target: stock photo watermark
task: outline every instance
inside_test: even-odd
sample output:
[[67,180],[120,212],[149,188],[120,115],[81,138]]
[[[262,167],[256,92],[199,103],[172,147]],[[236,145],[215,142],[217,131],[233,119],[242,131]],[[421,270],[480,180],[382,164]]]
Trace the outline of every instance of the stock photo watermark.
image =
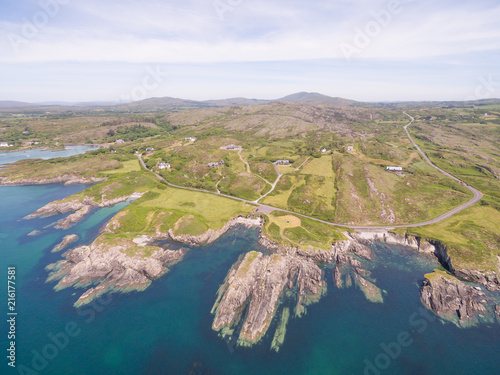
[[161,84],[165,81],[168,76],[167,72],[162,71],[159,66],[152,67],[148,65],[145,69],[146,73],[142,79],[140,84],[137,85],[132,88],[129,93],[121,95],[121,101],[138,101],[146,99],[149,95],[148,94],[155,90],[159,88]]
[[469,101],[494,98],[495,96],[499,97],[500,80],[496,80],[491,73],[486,77],[481,75],[478,79],[478,83],[474,91],[474,95],[469,96],[464,100]]
[[59,14],[62,5],[67,5],[71,0],[39,0],[38,5],[39,9],[30,17],[22,17],[22,25],[19,34],[13,33],[7,33],[7,37],[15,53],[20,51],[21,46],[28,44],[32,40],[37,37],[40,33],[49,23],[53,19]]
[[[31,360],[29,364],[22,364],[17,367],[18,375],[37,375],[47,369],[51,362],[57,358],[70,344],[72,339],[77,337],[81,334],[83,325],[71,320],[64,327],[64,329],[56,333],[50,332],[46,335],[47,342],[42,348],[31,350]],[[77,308],[77,314],[84,319],[84,323],[89,324],[93,321],[98,313],[104,311],[105,307],[111,303],[112,299],[112,294],[106,294],[100,296],[87,305]]]
[[363,28],[356,28],[352,42],[352,43],[341,42],[339,46],[345,58],[350,61],[353,55],[358,55],[364,51],[373,41],[375,39],[390,25],[394,17],[403,11],[403,3],[408,3],[409,1],[404,2],[397,0],[391,0],[386,6],[385,8],[378,11],[372,11],[371,14],[372,18],[367,22]]
[[227,12],[232,12],[244,2],[246,0],[214,0],[212,3],[214,9],[218,16],[221,21],[224,21],[226,16],[225,16]]
[[410,327],[410,331],[401,331],[393,341],[387,344],[382,342],[380,345],[382,351],[371,360],[367,358],[363,361],[365,365],[363,375],[381,375],[383,371],[388,369],[393,362],[398,359],[403,352],[403,349],[412,345],[414,341],[413,336],[415,333],[422,334],[428,327],[430,322],[434,322],[437,318],[432,312],[422,306],[418,311],[409,316],[408,322]]

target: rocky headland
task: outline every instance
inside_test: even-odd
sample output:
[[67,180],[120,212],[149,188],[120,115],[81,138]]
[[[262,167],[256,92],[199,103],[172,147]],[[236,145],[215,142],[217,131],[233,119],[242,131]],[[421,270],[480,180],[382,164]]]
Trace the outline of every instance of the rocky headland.
[[58,214],[64,214],[70,212],[74,212],[65,218],[58,221],[54,228],[59,229],[67,229],[80,221],[94,208],[109,207],[127,200],[140,198],[143,194],[139,193],[134,193],[130,195],[108,200],[103,197],[101,202],[95,202],[93,198],[89,197],[85,197],[82,199],[77,199],[66,201],[58,201],[52,202],[42,207],[31,214],[27,215],[24,219],[28,219],[38,217],[50,216]]
[[70,175],[63,175],[48,179],[27,178],[12,180],[7,177],[0,177],[0,186],[20,186],[35,185],[58,184],[70,185],[75,184],[94,184],[102,182],[106,180],[106,178],[88,177],[84,177],[68,174]]
[[167,272],[169,267],[183,258],[188,249],[172,250],[150,245],[152,238],[142,236],[131,240],[122,238],[111,237],[104,234],[99,237],[89,246],[80,246],[63,254],[64,259],[47,267],[50,273],[47,281],[59,281],[55,288],[58,290],[72,286],[79,287],[91,287],[76,300],[75,307],[88,303],[105,292],[143,290],[149,286],[152,280],[161,276]]

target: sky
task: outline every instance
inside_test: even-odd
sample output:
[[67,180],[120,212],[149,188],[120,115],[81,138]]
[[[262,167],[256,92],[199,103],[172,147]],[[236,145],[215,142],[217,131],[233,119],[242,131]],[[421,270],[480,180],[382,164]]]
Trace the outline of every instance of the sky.
[[64,101],[68,102],[137,100],[166,96],[197,100],[218,99],[236,97],[275,99],[297,92],[306,91],[363,101],[464,100],[500,97],[500,1],[493,0],[208,0],[0,0],[0,99],[33,102]]

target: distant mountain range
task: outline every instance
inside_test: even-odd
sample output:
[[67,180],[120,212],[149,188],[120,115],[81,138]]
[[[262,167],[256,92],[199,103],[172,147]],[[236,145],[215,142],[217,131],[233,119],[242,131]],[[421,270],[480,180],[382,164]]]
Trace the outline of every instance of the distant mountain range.
[[99,108],[106,111],[120,112],[159,111],[166,110],[237,106],[258,105],[275,102],[286,102],[305,103],[346,107],[355,107],[394,108],[451,107],[470,105],[481,105],[500,104],[500,99],[487,99],[471,101],[443,101],[421,102],[360,102],[344,98],[327,96],[319,93],[299,92],[275,100],[249,99],[240,97],[227,99],[199,101],[168,97],[152,98],[127,103],[113,102],[82,102],[76,103],[58,102],[31,103],[15,101],[0,101],[0,110],[7,112],[11,109],[34,112],[89,111]]

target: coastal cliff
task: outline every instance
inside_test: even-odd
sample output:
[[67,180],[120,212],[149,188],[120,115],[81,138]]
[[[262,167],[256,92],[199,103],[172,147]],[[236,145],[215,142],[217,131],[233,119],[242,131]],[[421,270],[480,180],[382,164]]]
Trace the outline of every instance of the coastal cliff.
[[500,292],[500,258],[498,264],[498,271],[475,270],[467,268],[458,268],[454,267],[452,259],[449,255],[447,247],[439,241],[419,237],[407,234],[399,234],[386,231],[382,232],[359,232],[352,235],[361,242],[378,241],[410,247],[420,252],[433,254],[448,273],[439,271],[426,275],[420,290],[421,299],[424,305],[446,320],[454,322],[458,321],[458,325],[466,327],[477,322],[479,317],[491,316],[494,313],[485,307],[494,303],[495,295],[486,295],[479,286],[473,287],[465,283],[465,281],[478,284],[484,286],[488,291],[496,293]]

